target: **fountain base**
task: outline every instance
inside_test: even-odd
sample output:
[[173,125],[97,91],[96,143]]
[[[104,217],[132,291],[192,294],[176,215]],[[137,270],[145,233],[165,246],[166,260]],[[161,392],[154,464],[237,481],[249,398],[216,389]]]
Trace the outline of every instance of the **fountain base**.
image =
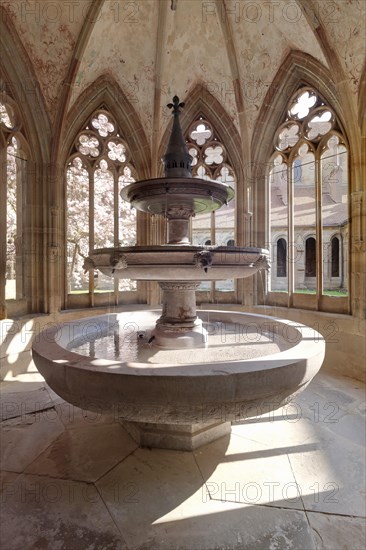
[[193,326],[187,328],[183,326],[179,327],[178,323],[172,324],[164,323],[157,323],[155,328],[152,332],[153,341],[152,342],[155,347],[162,349],[171,350],[199,348],[207,348],[208,338],[207,331],[203,326],[201,319],[197,318],[194,322]]
[[226,422],[183,424],[169,424],[147,423],[123,421],[122,423],[126,430],[141,447],[147,447],[186,451],[192,451],[219,438],[230,434],[231,430],[231,422]]
[[160,281],[159,285],[162,291],[162,316],[157,320],[155,328],[152,332],[152,342],[154,346],[163,349],[177,349],[198,348],[207,347],[207,332],[202,324],[202,320],[197,317],[196,310],[196,306],[195,293],[200,283],[192,281]]

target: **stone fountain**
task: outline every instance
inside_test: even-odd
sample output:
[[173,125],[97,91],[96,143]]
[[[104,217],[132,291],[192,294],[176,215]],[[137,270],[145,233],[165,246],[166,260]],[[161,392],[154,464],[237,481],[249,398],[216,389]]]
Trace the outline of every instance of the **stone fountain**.
[[[132,183],[122,190],[122,197],[138,210],[164,216],[168,226],[168,242],[164,245],[96,249],[85,262],[85,269],[97,269],[111,277],[158,281],[162,292],[162,311],[131,309],[120,314],[116,313],[62,324],[45,332],[33,346],[33,356],[37,367],[53,390],[70,403],[88,409],[116,413],[140,445],[186,450],[190,450],[230,432],[231,422],[280,406],[306,387],[322,364],[325,347],[323,338],[315,331],[306,326],[267,316],[233,312],[196,310],[195,292],[202,280],[212,281],[247,277],[269,266],[268,250],[252,247],[192,246],[188,235],[192,216],[213,211],[228,203],[235,196],[232,187],[217,181],[192,178],[191,160],[178,119],[183,105],[176,96],[168,106],[173,111],[173,127],[167,151],[164,157],[164,177]],[[85,343],[95,343],[111,334],[117,354],[111,356],[103,351],[91,357],[79,353]],[[120,345],[121,339],[132,343],[132,347]]]

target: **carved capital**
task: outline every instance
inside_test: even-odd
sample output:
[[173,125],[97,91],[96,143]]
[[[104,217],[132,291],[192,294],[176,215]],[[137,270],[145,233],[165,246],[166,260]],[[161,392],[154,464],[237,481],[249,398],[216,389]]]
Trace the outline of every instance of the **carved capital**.
[[187,220],[194,215],[194,210],[190,208],[186,208],[182,206],[180,207],[169,207],[166,213],[166,217],[170,220],[171,219],[183,219]]
[[160,287],[163,291],[167,290],[168,291],[191,290],[195,291],[199,286],[201,282],[188,281],[190,282],[180,281],[159,281],[159,285]]

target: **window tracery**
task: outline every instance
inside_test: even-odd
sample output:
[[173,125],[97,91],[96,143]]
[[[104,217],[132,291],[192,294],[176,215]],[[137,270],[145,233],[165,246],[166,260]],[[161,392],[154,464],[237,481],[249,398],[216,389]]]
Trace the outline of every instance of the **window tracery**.
[[0,100],[0,131],[1,153],[1,166],[4,174],[1,180],[0,205],[0,227],[1,250],[6,252],[1,257],[1,287],[5,289],[4,300],[15,300],[23,298],[24,294],[23,281],[23,264],[24,260],[23,247],[24,204],[23,199],[27,173],[26,167],[29,154],[27,142],[24,136],[24,131],[21,117],[16,103],[6,94],[2,92]]
[[[192,167],[193,177],[216,180],[231,186],[235,192],[236,182],[236,176],[228,158],[226,149],[210,122],[200,115],[189,127],[186,138],[189,152],[193,158]],[[197,245],[212,246],[233,246],[235,242],[235,198],[216,212],[200,215],[192,219],[192,243]],[[235,287],[233,279],[226,281],[219,281],[215,283],[205,282],[201,284],[199,290],[220,291],[233,291]]]
[[[316,90],[303,86],[294,93],[288,104],[284,120],[275,133],[273,144],[275,149],[270,159],[268,176],[270,202],[269,229],[273,261],[278,253],[279,239],[284,239],[287,248],[286,269],[272,270],[270,285],[270,291],[284,291],[290,293],[317,293],[317,299],[324,295],[343,296],[347,294],[348,202],[348,151],[346,142],[334,111],[321,97]],[[342,234],[339,270],[343,274],[337,279],[331,274],[336,272],[336,244],[333,245],[332,236],[336,232]],[[286,272],[286,278],[281,274]]]
[[66,193],[67,213],[66,217],[68,294],[114,292],[117,303],[119,290],[136,290],[136,281],[124,280],[114,280],[96,271],[90,270],[85,273],[83,269],[84,260],[93,249],[133,245],[136,241],[136,211],[131,209],[129,204],[122,200],[119,193],[123,187],[135,181],[136,172],[131,160],[131,155],[127,144],[119,130],[116,122],[110,113],[103,108],[94,112],[89,121],[76,137],[67,165],[66,174]]

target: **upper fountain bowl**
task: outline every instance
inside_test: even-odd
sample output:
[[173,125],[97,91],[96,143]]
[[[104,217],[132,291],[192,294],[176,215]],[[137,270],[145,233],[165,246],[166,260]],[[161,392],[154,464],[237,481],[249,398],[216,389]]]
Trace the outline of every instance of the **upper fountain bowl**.
[[226,184],[218,181],[187,177],[161,177],[161,178],[142,180],[131,184],[122,189],[121,193],[121,197],[128,202],[138,210],[153,214],[159,214],[164,215],[168,218],[187,215],[187,218],[195,215],[214,211],[226,204],[234,198],[234,190]]

